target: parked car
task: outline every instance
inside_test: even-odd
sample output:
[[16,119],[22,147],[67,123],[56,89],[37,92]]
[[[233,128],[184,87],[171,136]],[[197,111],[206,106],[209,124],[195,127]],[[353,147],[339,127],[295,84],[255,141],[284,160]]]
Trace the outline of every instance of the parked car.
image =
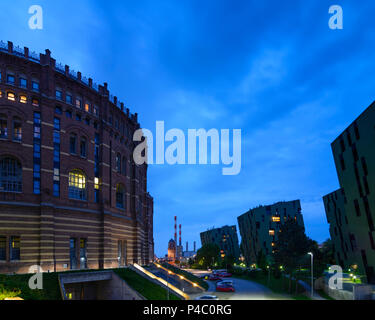
[[232,277],[232,274],[227,272],[221,272],[217,274],[217,276],[222,277]]
[[216,284],[227,284],[233,286],[234,284],[233,280],[222,280]]
[[200,296],[195,298],[195,300],[219,300],[219,298],[217,296],[213,295],[203,295],[205,296]]
[[228,284],[222,283],[218,283],[216,287],[216,291],[225,292],[235,292],[235,290],[233,286]]
[[208,280],[213,281],[221,281],[222,279],[218,276],[215,274],[213,274],[209,276],[208,279]]

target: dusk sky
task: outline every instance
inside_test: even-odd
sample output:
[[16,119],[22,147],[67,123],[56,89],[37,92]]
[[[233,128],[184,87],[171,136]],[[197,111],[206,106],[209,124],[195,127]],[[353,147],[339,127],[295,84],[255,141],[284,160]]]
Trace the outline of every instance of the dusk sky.
[[[191,249],[194,239],[200,248],[199,233],[210,227],[237,224],[237,216],[260,204],[271,204],[278,201],[300,199],[307,235],[320,243],[329,237],[322,196],[339,188],[330,144],[375,98],[375,35],[373,21],[375,14],[375,1],[328,1],[324,0],[276,1],[193,1],[104,1],[70,0],[38,1],[1,0],[0,21],[0,38],[39,53],[48,48],[57,62],[64,64],[99,83],[107,82],[111,93],[118,96],[132,112],[138,112],[141,126],[154,131],[156,120],[165,121],[166,128],[195,129],[242,129],[242,170],[238,176],[222,176],[222,165],[149,165],[148,188],[154,199],[154,226],[155,252],[158,257],[166,254],[168,240],[173,237],[174,214],[182,225],[183,245],[187,240]],[[44,30],[31,30],[28,26],[28,8],[35,4],[43,6]],[[344,30],[332,30],[328,27],[329,7],[334,4],[342,5],[344,15]]]

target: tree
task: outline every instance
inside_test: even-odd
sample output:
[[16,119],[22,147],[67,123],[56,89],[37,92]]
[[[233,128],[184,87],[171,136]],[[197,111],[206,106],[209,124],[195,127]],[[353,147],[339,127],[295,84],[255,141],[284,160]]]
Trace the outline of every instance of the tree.
[[268,263],[267,262],[267,257],[263,254],[264,253],[260,250],[257,255],[257,267],[263,270],[263,272],[267,272],[267,267]]
[[335,265],[336,263],[336,261],[334,255],[334,246],[333,242],[330,238],[323,242],[322,246],[321,251],[323,255],[323,259],[324,263],[331,265]]
[[221,262],[222,267],[230,270],[232,269],[234,264],[236,260],[234,256],[231,254],[226,255],[222,260],[222,264]]
[[220,249],[218,245],[210,243],[211,244],[206,244],[200,248],[197,252],[196,260],[201,264],[203,268],[212,267],[215,263],[219,261]]
[[311,243],[308,238],[305,234],[304,228],[298,224],[295,220],[290,219],[283,224],[280,229],[281,231],[276,242],[274,257],[275,262],[277,265],[282,267],[289,276],[289,291],[291,292],[291,279],[297,268],[301,265],[301,260],[305,257],[311,246]]

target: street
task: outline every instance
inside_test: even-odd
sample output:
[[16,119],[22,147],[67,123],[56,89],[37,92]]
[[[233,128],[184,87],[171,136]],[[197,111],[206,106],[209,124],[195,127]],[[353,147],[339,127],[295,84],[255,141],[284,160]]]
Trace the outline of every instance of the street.
[[[202,294],[198,294],[190,295],[191,299],[194,299],[199,296],[204,295],[215,295],[221,300],[288,300],[291,298],[286,295],[275,294],[269,289],[253,281],[235,278],[227,278],[233,280],[234,284],[235,292],[216,292],[215,287],[216,281],[207,281],[209,288],[206,292]],[[187,271],[191,272],[197,276],[201,276],[202,274],[206,274],[211,272],[189,269]]]

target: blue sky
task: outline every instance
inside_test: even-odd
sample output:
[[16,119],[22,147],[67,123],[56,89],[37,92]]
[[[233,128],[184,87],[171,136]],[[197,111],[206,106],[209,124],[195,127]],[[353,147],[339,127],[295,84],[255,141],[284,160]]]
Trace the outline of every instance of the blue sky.
[[[194,239],[200,247],[199,233],[210,227],[237,223],[237,216],[260,204],[270,204],[277,201],[300,199],[308,236],[320,242],[329,236],[322,200],[322,196],[339,188],[330,144],[374,99],[375,89],[375,37],[373,21],[375,5],[372,1],[249,1],[186,1],[89,1],[85,0],[23,1],[2,0],[0,15],[0,39],[41,52],[50,49],[54,58],[100,83],[108,82],[110,91],[117,96],[134,112],[138,112],[141,125],[154,131],[156,120],[164,120],[167,128],[242,129],[242,170],[238,176],[223,176],[218,165],[194,166],[190,165],[168,166],[154,165],[149,167],[149,190],[155,199],[154,210],[155,253],[159,256],[166,254],[167,242],[173,235],[173,216],[177,215],[183,227],[183,242],[188,241],[191,249]],[[28,7],[34,4],[40,4],[44,11],[44,30],[29,30],[28,25]],[[344,30],[330,30],[328,8],[333,4],[340,4],[344,11]]]

